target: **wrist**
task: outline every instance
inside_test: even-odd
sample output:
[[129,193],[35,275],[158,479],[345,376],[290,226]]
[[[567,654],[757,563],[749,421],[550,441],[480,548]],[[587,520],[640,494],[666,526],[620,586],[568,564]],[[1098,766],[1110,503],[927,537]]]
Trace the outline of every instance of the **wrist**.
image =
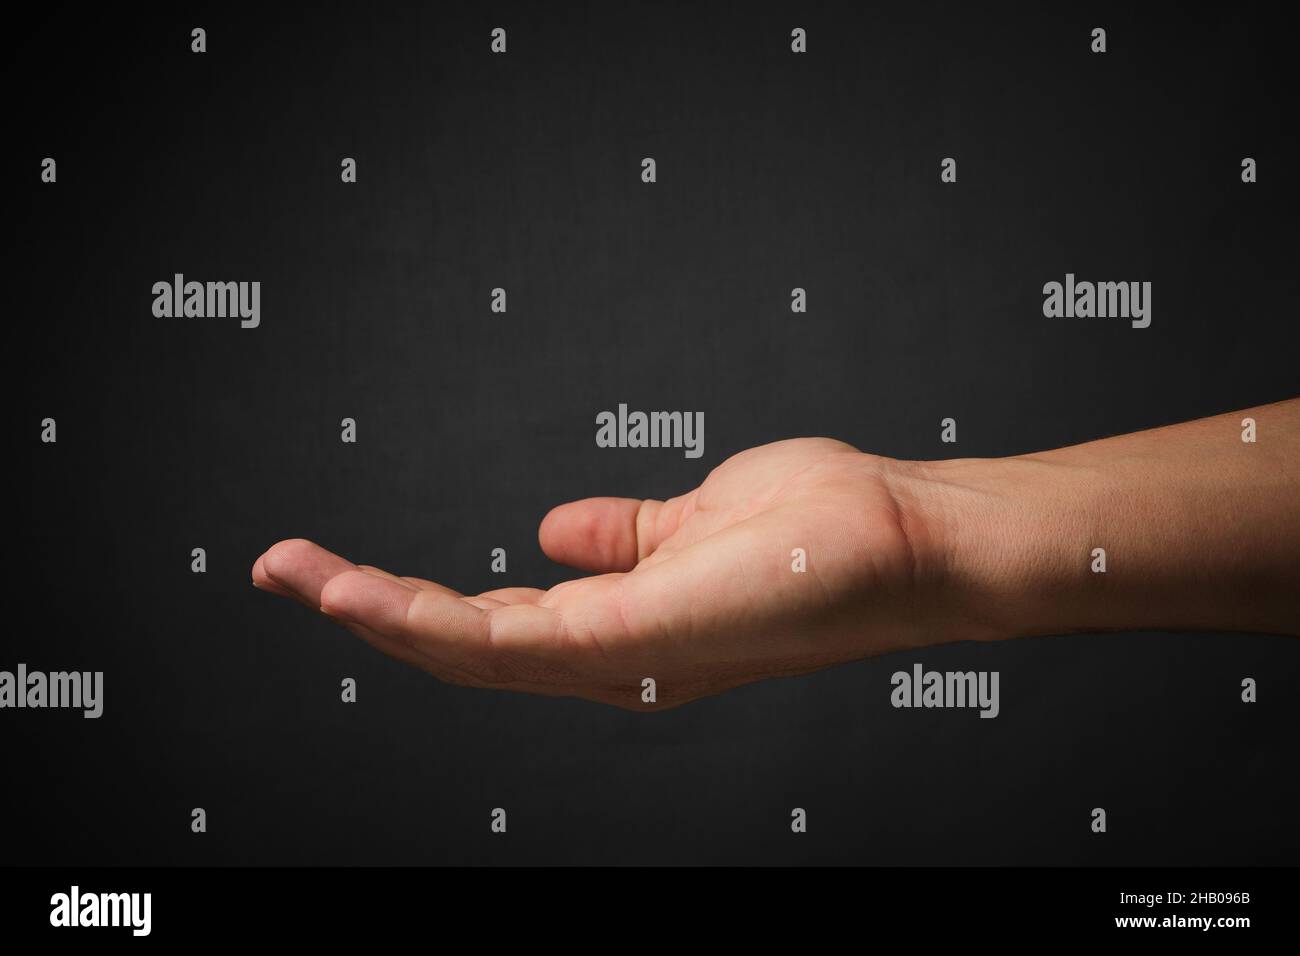
[[1099,539],[1097,499],[1106,492],[1091,469],[1056,461],[1045,455],[995,459],[960,459],[900,463],[897,496],[911,528],[919,588],[944,609],[944,617],[954,622],[947,639],[989,640],[1104,628],[1108,623],[1095,605],[1106,577],[1093,578],[1090,568],[1093,543]]

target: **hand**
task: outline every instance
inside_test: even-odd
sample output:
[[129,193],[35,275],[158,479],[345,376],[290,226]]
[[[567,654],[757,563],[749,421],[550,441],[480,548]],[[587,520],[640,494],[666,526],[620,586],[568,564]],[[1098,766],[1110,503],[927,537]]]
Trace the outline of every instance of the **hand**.
[[[560,506],[545,518],[538,533],[543,551],[555,561],[599,574],[562,583],[547,591],[517,586],[468,597],[432,582],[356,565],[305,540],[282,541],[256,560],[253,583],[321,610],[381,650],[453,683],[583,697],[639,710],[670,706],[766,677],[795,674],[863,656],[933,642],[947,621],[920,568],[918,550],[928,539],[919,515],[908,510],[895,492],[911,469],[906,463],[870,456],[830,439],[798,439],[750,449],[721,464],[697,490],[665,502],[597,497]],[[656,704],[642,702],[642,680],[656,681]],[[803,551],[803,571],[797,571],[796,548]],[[978,627],[948,636],[977,636]]]

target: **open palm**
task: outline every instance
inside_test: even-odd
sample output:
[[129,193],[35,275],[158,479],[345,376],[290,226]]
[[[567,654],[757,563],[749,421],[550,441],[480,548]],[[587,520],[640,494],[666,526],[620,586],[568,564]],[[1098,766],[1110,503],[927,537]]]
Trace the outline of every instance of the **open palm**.
[[[796,439],[750,449],[725,461],[694,491],[666,502],[597,497],[562,505],[545,517],[539,532],[541,547],[553,560],[597,574],[543,590],[516,586],[467,597],[434,582],[358,565],[303,539],[281,541],[256,560],[253,584],[319,609],[377,648],[452,683],[582,697],[636,709],[664,708],[762,678],[800,673],[869,654],[932,642],[918,592],[917,538],[924,536],[913,511],[901,505],[894,478],[899,462],[862,454],[847,444],[827,439]],[[646,677],[654,680],[654,702],[643,699]]]

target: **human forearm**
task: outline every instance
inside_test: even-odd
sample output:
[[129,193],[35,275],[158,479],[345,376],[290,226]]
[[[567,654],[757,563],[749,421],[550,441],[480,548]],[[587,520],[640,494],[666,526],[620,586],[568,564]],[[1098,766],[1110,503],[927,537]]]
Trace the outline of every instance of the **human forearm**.
[[[910,493],[929,541],[923,552],[923,569],[959,607],[986,624],[991,636],[1150,628],[1242,630],[1300,634],[1300,399],[1037,454],[1001,459],[964,459],[916,464]],[[1256,421],[1257,442],[1242,442],[1242,419]],[[1104,549],[1105,571],[1101,570],[1096,549]]]

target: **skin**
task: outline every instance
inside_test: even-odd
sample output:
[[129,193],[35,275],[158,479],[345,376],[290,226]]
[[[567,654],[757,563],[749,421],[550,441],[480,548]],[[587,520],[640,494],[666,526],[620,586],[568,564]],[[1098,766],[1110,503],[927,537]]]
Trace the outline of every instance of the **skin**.
[[[515,587],[467,597],[437,583],[356,564],[304,539],[281,540],[255,561],[253,585],[319,610],[377,648],[451,683],[585,698],[637,710],[663,709],[765,678],[803,673],[863,657],[948,642],[1088,631],[1156,629],[1300,633],[1300,405],[1300,399],[1022,457],[921,462],[883,458],[824,437],[783,441],[743,451],[715,468],[697,489],[669,501],[593,498],[558,506],[543,519],[538,540],[550,559],[594,574],[545,590]],[[657,681],[657,703],[641,702],[643,677]],[[1107,573],[1093,573],[1093,548],[1106,549]],[[1257,442],[1240,440],[1245,416],[1257,422]],[[806,573],[792,571],[794,548],[806,553]]]

